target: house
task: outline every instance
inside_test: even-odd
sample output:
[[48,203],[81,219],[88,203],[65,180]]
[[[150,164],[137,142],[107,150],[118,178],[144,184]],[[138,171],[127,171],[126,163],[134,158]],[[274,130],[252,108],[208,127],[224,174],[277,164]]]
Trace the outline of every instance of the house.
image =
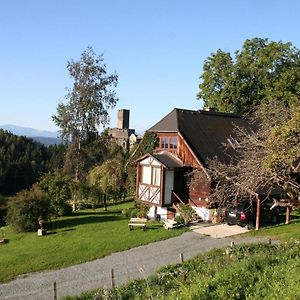
[[[158,140],[157,146],[152,154],[149,153],[136,160],[137,164],[136,200],[146,203],[150,205],[150,209],[149,216],[153,218],[159,215],[161,219],[170,219],[174,218],[176,211],[176,204],[181,203],[189,204],[203,220],[210,220],[212,213],[208,206],[211,184],[210,176],[207,171],[209,160],[216,157],[220,160],[225,163],[231,160],[230,152],[224,150],[224,143],[228,143],[232,146],[232,150],[238,146],[238,142],[234,138],[234,129],[236,126],[241,127],[250,127],[246,120],[233,114],[217,112],[216,110],[191,110],[175,108],[167,115],[147,131],[156,133]],[[194,184],[190,184],[191,174],[194,169],[200,170],[203,174],[203,179]]]

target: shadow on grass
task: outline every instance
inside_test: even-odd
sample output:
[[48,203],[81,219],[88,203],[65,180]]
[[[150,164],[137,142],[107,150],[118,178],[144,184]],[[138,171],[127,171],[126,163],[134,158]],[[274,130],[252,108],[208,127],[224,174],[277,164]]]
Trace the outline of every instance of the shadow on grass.
[[[79,225],[95,223],[116,221],[123,219],[123,218],[116,216],[112,216],[106,215],[108,216],[94,216],[80,217],[76,216],[65,219],[60,220],[60,219],[52,221],[49,225],[49,229],[58,229],[71,227],[75,227]],[[74,228],[70,229],[74,231]]]
[[97,215],[101,216],[106,215],[115,215],[122,214],[122,210],[124,209],[120,209],[114,208],[116,209],[111,208],[110,210],[109,207],[107,211],[101,210],[103,211],[93,211],[89,210],[85,211],[83,210],[74,212],[70,217],[75,216],[80,216]]
[[71,216],[70,214],[70,217],[82,216],[95,215],[103,216],[101,215],[106,215],[110,213],[109,211],[78,211],[74,212]]
[[74,231],[76,229],[72,228],[70,228],[62,230],[62,232]]
[[291,215],[291,221],[296,222],[300,222],[300,214],[296,215]]
[[148,227],[147,225],[147,230],[157,230],[163,227],[159,225],[149,225]]
[[45,235],[53,235],[58,233],[55,231],[47,231],[47,234]]

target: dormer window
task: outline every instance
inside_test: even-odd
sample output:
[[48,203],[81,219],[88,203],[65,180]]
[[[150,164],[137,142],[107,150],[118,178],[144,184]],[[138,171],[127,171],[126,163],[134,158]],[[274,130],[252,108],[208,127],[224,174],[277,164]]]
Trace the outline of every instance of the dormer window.
[[171,136],[161,136],[160,139],[159,148],[163,149],[167,149],[172,150],[177,149],[178,141],[177,142],[177,137]]
[[170,149],[177,149],[177,137],[171,137],[170,140]]

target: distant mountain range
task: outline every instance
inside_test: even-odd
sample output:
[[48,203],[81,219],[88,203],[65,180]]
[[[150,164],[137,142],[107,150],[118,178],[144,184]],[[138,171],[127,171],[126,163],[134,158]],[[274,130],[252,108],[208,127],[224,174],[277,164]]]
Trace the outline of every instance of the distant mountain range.
[[21,136],[25,136],[33,139],[43,144],[49,146],[47,145],[59,144],[60,142],[59,136],[58,132],[47,131],[43,131],[32,128],[27,127],[23,127],[15,125],[0,125],[0,129],[1,128],[12,133],[13,134]]

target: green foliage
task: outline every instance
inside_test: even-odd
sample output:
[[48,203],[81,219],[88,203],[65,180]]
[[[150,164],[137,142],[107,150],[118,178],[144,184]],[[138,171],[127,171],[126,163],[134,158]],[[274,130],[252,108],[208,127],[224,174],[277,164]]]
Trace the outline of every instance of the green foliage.
[[182,216],[185,225],[188,225],[191,220],[192,220],[194,212],[193,208],[190,205],[186,204],[179,204],[179,209],[181,217]]
[[5,225],[5,218],[7,209],[7,205],[8,197],[6,197],[0,194],[0,227],[4,225]]
[[156,146],[157,146],[158,140],[156,134],[152,132],[145,132],[145,133],[142,140],[135,150],[133,150],[133,155],[131,159],[131,161],[133,161],[138,158],[148,153],[152,153]]
[[51,160],[53,152],[52,151],[53,148],[48,148],[32,140],[22,136],[17,136],[0,129],[0,193],[7,194],[12,194],[17,192],[22,189],[31,187],[33,183],[35,183],[41,175],[49,169],[49,161]]
[[126,209],[123,212],[122,210],[122,214],[128,218],[134,217],[143,218],[147,218],[147,214],[149,211],[149,205],[143,203],[137,202],[135,200],[134,207]]
[[50,202],[46,194],[42,191],[35,185],[31,190],[24,190],[20,192],[10,199],[8,203],[8,209],[6,218],[6,222],[14,227],[17,231],[21,232],[26,231],[35,231],[38,227],[38,220],[41,219],[47,221],[49,217],[51,210],[50,206]]
[[129,219],[133,217],[137,217],[137,209],[132,207],[133,208],[126,208],[122,210],[122,214],[127,218]]
[[135,160],[144,155],[148,153],[152,153],[156,146],[157,146],[158,140],[156,134],[152,132],[145,132],[145,133],[142,140],[139,145],[138,145],[133,149],[127,162],[127,166],[126,168],[127,174],[126,187],[128,191],[129,194],[134,195],[136,192],[136,169]]
[[114,107],[117,103],[118,99],[113,88],[117,86],[117,74],[108,75],[104,64],[102,55],[98,56],[90,46],[81,54],[80,60],[76,61],[71,60],[68,64],[67,68],[70,76],[73,80],[73,87],[70,89],[65,97],[68,102],[59,104],[57,108],[57,114],[53,116],[53,120],[57,126],[61,128],[61,136],[68,146],[65,164],[66,168],[70,170],[70,174],[74,174],[75,179],[83,178],[85,174],[79,170],[85,170],[88,163],[89,144],[95,140],[98,135],[98,126],[105,125],[109,122],[108,110]]
[[234,299],[238,300],[245,299],[294,299],[300,292],[299,280],[300,254],[300,245],[299,241],[292,241],[287,244],[277,245],[272,246],[265,244],[258,244],[235,246],[234,248],[220,249],[213,250],[205,254],[199,256],[180,265],[168,266],[163,268],[154,275],[144,280],[136,280],[126,285],[107,291],[101,289],[95,292],[84,293],[81,297],[69,297],[65,299],[94,299],[96,294],[99,300],[104,298],[108,300],[119,299],[180,299],[184,300],[189,299]]
[[184,217],[183,219],[182,215],[179,215],[175,217],[175,221],[176,221],[178,225],[184,224],[185,222],[184,221]]
[[80,60],[76,61],[72,60],[68,62],[67,68],[70,76],[73,80],[73,86],[65,97],[68,101],[68,104],[59,103],[57,110],[57,115],[52,117],[54,121],[61,129],[62,138],[68,142],[74,140],[85,141],[98,134],[97,126],[107,124],[109,120],[108,115],[108,110],[114,107],[118,100],[113,89],[117,84],[117,74],[107,75],[106,67],[103,61],[103,55],[97,56],[92,47],[88,47],[81,55]]
[[147,214],[149,211],[149,207],[150,209],[149,205],[143,203],[135,202],[135,206],[137,211],[137,215],[135,216],[142,218],[147,218]]
[[72,209],[70,205],[70,200],[72,196],[71,190],[72,180],[69,176],[65,174],[58,170],[49,173],[44,176],[39,183],[40,188],[47,193],[50,200],[52,212],[55,216],[59,216],[66,215],[71,213]]
[[[299,145],[300,137],[300,107],[297,106],[291,109],[291,114],[288,120],[284,120],[284,123],[273,127],[270,131],[270,135],[268,136],[267,145],[268,152],[267,154],[268,164],[270,168],[274,169],[279,169],[286,168],[291,166],[299,159],[300,155],[300,143]],[[300,106],[300,101],[298,101],[298,105]]]
[[234,112],[240,114],[247,113],[263,102],[273,99],[277,99],[285,104],[289,104],[293,103],[300,93],[300,51],[294,47],[290,43],[274,42],[267,39],[254,38],[245,41],[241,51],[236,51],[233,59],[230,53],[219,50],[211,55],[204,63],[203,72],[201,76],[200,91],[197,96],[198,99],[203,99],[205,106],[213,107],[217,108],[221,111]]
[[117,197],[117,196],[122,194],[124,187],[124,179],[123,164],[121,160],[117,158],[106,160],[106,161],[92,169],[89,173],[87,177],[88,184],[93,187],[99,190],[100,193],[108,195]]

